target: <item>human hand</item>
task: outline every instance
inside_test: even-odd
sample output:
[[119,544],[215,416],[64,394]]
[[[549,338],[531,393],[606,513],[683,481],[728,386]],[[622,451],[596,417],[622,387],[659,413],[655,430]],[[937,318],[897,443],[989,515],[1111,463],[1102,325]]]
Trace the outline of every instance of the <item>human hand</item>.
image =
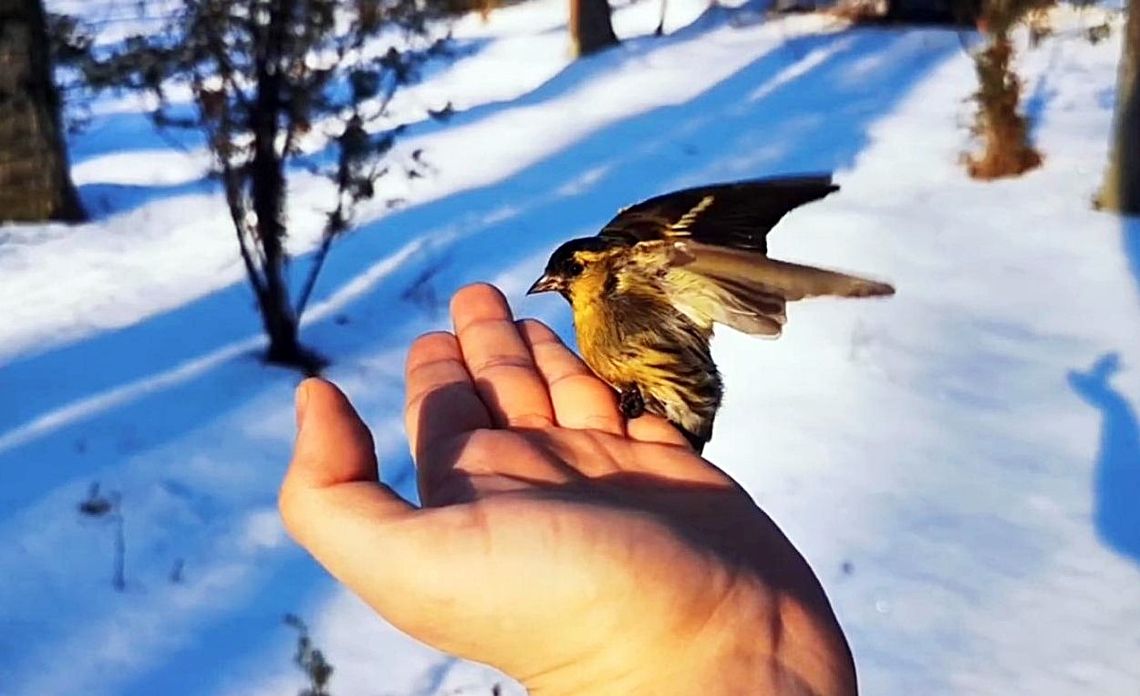
[[441,650],[497,667],[537,694],[772,694],[855,695],[855,672],[847,644],[817,579],[791,543],[731,478],[695,454],[670,424],[650,415],[625,423],[613,394],[546,326],[534,321],[514,323],[504,297],[488,285],[461,289],[451,304],[456,333],[431,333],[415,341],[406,361],[406,427],[413,450],[423,508],[415,508],[379,482],[371,435],[342,393],[326,381],[308,380],[297,389],[298,433],[294,457],[280,492],[280,508],[289,532],[331,572],[397,628]]

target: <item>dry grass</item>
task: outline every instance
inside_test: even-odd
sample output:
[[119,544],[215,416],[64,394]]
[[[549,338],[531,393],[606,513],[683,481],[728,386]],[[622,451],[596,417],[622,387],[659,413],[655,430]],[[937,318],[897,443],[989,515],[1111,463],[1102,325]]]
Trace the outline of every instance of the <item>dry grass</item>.
[[1010,36],[1012,29],[1020,22],[1037,20],[1037,31],[1042,31],[1043,10],[1052,4],[1052,0],[985,0],[977,26],[989,39],[986,48],[974,56],[979,87],[973,98],[979,106],[973,130],[982,143],[982,151],[964,156],[969,176],[985,180],[1016,176],[1040,166],[1043,158],[1030,141],[1028,121],[1020,111],[1022,83],[1013,66],[1015,54]]
[[979,81],[979,89],[975,96],[978,107],[974,131],[982,143],[982,151],[966,156],[967,171],[972,177],[985,180],[1019,175],[1040,165],[1043,158],[1030,142],[1028,121],[1019,111],[1022,87],[1021,80],[1012,69],[1013,48],[1007,32],[991,36],[989,46],[975,57],[976,69]]

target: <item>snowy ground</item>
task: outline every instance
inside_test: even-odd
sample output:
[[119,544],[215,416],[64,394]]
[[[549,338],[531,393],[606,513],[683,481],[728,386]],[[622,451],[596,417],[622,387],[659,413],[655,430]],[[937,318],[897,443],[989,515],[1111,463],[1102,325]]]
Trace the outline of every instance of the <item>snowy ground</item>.
[[[407,95],[399,111],[411,123],[449,99],[460,113],[446,125],[416,124],[402,147],[423,147],[438,175],[392,189],[411,203],[393,214],[376,210],[332,254],[305,327],[306,340],[337,361],[328,374],[348,391],[375,429],[386,480],[411,497],[413,482],[399,414],[403,349],[417,333],[444,325],[443,303],[455,287],[479,279],[499,282],[523,314],[540,316],[570,336],[568,313],[557,298],[520,296],[557,241],[592,232],[622,205],[684,184],[830,168],[844,190],[791,215],[770,238],[773,256],[860,271],[896,282],[899,295],[885,302],[818,302],[793,306],[784,338],[763,343],[724,331],[713,347],[729,384],[726,406],[707,456],[739,478],[799,545],[821,576],[848,632],[867,694],[1137,694],[1140,684],[1140,327],[1140,226],[1088,210],[1108,140],[1119,34],[1093,47],[1077,34],[1092,16],[1065,14],[1062,32],[1022,58],[1030,117],[1047,166],[1017,181],[983,184],[966,180],[956,160],[967,146],[973,72],[958,34],[931,30],[848,29],[816,16],[765,22],[742,13],[703,16],[700,0],[672,1],[669,37],[652,38],[656,3],[626,5],[614,14],[623,46],[572,65],[566,60],[563,0],[534,0],[456,29],[464,55]],[[488,694],[498,674],[442,656],[398,634],[342,590],[283,535],[273,500],[291,445],[293,374],[258,363],[260,338],[220,194],[206,182],[199,142],[180,135],[188,154],[169,147],[128,102],[98,103],[92,127],[72,140],[76,182],[97,219],[83,227],[0,227],[0,473],[0,692],[18,695],[277,695],[294,693],[303,682],[290,662],[294,636],[280,621],[287,611],[304,617],[334,666],[335,695]],[[113,527],[76,511],[92,481],[121,495],[127,555],[125,591],[112,589]],[[293,245],[303,257],[318,232],[324,189],[300,178],[291,210]]]

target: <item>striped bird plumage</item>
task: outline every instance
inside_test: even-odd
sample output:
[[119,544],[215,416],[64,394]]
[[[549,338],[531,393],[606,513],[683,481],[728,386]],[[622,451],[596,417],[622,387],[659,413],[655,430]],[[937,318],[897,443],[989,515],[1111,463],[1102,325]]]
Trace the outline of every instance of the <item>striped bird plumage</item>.
[[832,271],[767,258],[766,235],[790,210],[839,190],[828,174],[738,182],[691,188],[651,198],[622,210],[594,237],[571,240],[553,252],[545,272],[530,291],[558,290],[571,304],[582,357],[599,376],[621,393],[622,410],[630,418],[645,410],[663,416],[683,431],[698,451],[709,441],[724,387],[708,346],[715,324],[723,324],[752,335],[778,337],[786,320],[785,302],[821,295],[856,297],[892,294],[891,285]]

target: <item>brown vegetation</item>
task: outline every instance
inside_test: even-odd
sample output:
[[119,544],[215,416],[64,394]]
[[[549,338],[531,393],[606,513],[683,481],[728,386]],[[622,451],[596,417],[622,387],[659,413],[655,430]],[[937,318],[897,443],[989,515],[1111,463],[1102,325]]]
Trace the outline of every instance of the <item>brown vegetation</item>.
[[974,98],[979,106],[973,132],[982,142],[982,151],[966,156],[967,170],[972,177],[985,180],[1019,175],[1040,165],[1043,158],[1030,141],[1028,120],[1019,111],[1023,83],[1013,69],[1014,50],[1010,35],[1013,28],[1033,10],[1051,4],[1051,0],[985,0],[978,24],[980,30],[988,36],[988,46],[974,57],[979,86]]

